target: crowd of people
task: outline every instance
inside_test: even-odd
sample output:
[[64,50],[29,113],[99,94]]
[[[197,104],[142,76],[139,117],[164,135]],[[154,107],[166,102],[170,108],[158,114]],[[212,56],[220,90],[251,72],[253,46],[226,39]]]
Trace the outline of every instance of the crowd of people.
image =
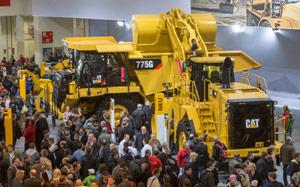
[[[19,187],[60,186],[93,187],[98,186],[115,187],[133,187],[137,186],[156,187],[190,187],[194,186],[205,187],[225,186],[232,187],[250,187],[255,186],[272,187],[283,186],[300,187],[300,154],[295,151],[291,137],[292,131],[290,130],[285,143],[280,150],[280,160],[276,159],[274,146],[272,145],[260,155],[251,153],[243,160],[237,152],[232,159],[228,159],[226,146],[216,136],[211,148],[206,143],[207,132],[201,136],[190,134],[188,139],[179,150],[173,148],[166,142],[161,142],[151,130],[151,108],[148,100],[143,104],[138,104],[136,110],[130,114],[123,112],[120,118],[120,122],[114,130],[110,123],[110,113],[104,109],[101,115],[83,116],[79,107],[71,109],[67,105],[62,120],[56,122],[56,128],[52,123],[48,124],[47,113],[37,113],[24,108],[31,108],[31,103],[23,102],[18,93],[18,81],[13,79],[13,71],[10,71],[7,64],[14,61],[13,67],[18,67],[19,61],[9,60],[4,59],[1,63],[1,68],[5,64],[7,72],[3,73],[0,89],[1,96],[0,103],[0,138],[2,142],[0,146],[0,186]],[[3,129],[4,117],[4,111],[8,108],[13,108],[13,118],[14,140],[13,145],[5,146]],[[14,149],[14,145],[17,139],[23,137],[25,138],[24,152],[19,152]],[[292,126],[292,114],[287,107],[284,109],[285,125]],[[284,184],[278,181],[276,174],[276,168],[282,163]],[[229,176],[226,180],[219,180],[220,171],[225,169]],[[29,87],[29,92],[34,95],[32,87]],[[207,154],[209,149],[212,149],[212,155]],[[56,129],[57,133],[53,133]]]

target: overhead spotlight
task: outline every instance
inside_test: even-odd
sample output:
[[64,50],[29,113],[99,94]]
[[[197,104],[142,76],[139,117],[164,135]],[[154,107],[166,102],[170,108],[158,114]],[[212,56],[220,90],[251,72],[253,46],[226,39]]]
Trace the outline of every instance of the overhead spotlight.
[[233,25],[232,28],[233,32],[237,33],[242,32],[246,29],[240,25],[236,24],[237,25]]
[[125,21],[117,21],[117,25],[120,27],[123,27],[125,23],[123,22]]

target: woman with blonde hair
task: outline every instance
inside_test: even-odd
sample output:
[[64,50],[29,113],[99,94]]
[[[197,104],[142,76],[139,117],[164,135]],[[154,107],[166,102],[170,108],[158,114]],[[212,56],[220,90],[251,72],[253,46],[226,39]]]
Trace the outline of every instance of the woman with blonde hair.
[[189,156],[188,163],[188,167],[189,165],[192,169],[192,172],[191,181],[194,187],[198,182],[199,178],[198,171],[198,165],[197,160],[198,154],[195,152],[191,152]]
[[55,184],[54,185],[59,183],[60,177],[61,179],[62,174],[60,170],[61,169],[56,169],[58,168],[54,169],[53,174],[53,178],[51,182],[51,184]]
[[23,181],[25,174],[24,170],[17,170],[15,178],[13,180],[13,185],[11,186],[16,187],[22,187],[23,185]]

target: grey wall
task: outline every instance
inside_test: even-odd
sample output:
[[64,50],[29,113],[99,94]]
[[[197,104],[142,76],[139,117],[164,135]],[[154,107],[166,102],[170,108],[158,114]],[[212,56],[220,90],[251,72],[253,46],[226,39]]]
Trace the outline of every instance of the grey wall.
[[[300,94],[300,30],[280,30],[275,32],[269,28],[263,28],[247,27],[236,30],[236,27],[219,26],[216,41],[218,46],[223,48],[226,50],[242,50],[247,53],[264,66],[260,69],[255,71],[255,73],[264,77],[267,79],[268,85],[270,90],[286,92],[291,93]],[[125,27],[119,27],[116,21],[90,20],[90,34],[94,36],[109,35],[115,36],[120,41],[131,41],[131,31]]]
[[89,20],[90,29],[89,27],[90,35],[93,36],[113,36],[119,41],[132,41],[132,37],[131,33],[130,26],[129,22],[123,22],[124,24],[123,26],[119,26],[118,23],[118,21],[102,20]]
[[269,28],[263,28],[247,27],[240,29],[240,33],[235,31],[234,27],[227,27],[221,26],[218,28],[217,45],[227,50],[242,50],[248,53],[252,57],[262,64],[263,68],[255,72],[266,78],[268,82],[269,89],[279,91],[300,94],[300,30],[280,30],[275,32]]
[[182,8],[185,12],[190,13],[191,9],[191,4],[190,0],[83,0],[32,0],[32,12],[34,16],[53,17],[62,17],[81,18],[94,19],[117,20],[129,20],[133,14],[145,14],[165,12],[169,10],[174,7],[178,7]]

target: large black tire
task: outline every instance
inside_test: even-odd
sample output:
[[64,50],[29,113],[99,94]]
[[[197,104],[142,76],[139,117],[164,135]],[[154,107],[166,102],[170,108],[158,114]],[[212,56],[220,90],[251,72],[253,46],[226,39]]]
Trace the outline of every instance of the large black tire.
[[256,17],[251,13],[247,11],[247,26],[254,26],[254,27],[258,26],[259,19]]
[[120,105],[125,106],[129,114],[133,114],[131,113],[135,110],[138,103],[143,103],[142,99],[138,97],[134,97],[126,94],[120,95],[109,95],[101,99],[103,100],[97,105],[96,110],[96,114],[98,119],[101,120],[103,119],[102,115],[102,111],[104,110],[108,110],[110,107],[110,98],[113,98],[115,101],[115,105]]
[[187,118],[183,118],[179,123],[176,129],[176,145],[178,149],[178,150],[182,149],[183,146],[185,142],[180,142],[181,140],[180,136],[184,135],[186,137],[184,137],[187,142],[188,139],[190,134],[192,134],[196,135],[195,129],[193,124],[191,123],[190,122]]

